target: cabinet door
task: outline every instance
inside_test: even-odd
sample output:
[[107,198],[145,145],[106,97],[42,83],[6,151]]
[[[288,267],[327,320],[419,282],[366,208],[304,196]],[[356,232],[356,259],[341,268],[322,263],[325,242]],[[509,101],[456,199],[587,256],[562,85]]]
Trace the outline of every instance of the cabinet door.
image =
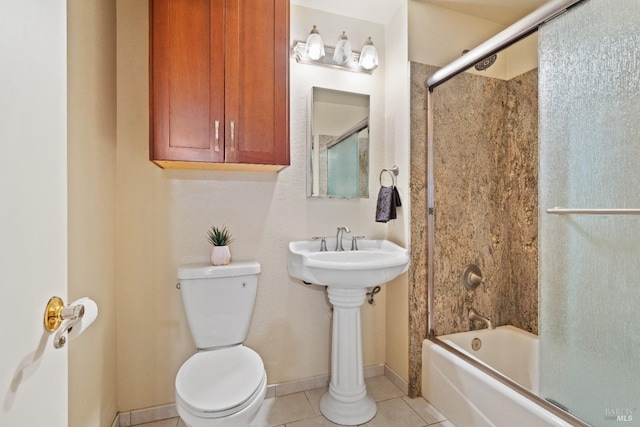
[[225,109],[226,127],[225,162],[230,163],[241,163],[283,165],[289,165],[289,110],[288,106],[289,88],[288,78],[289,50],[289,0],[226,0],[226,36]]
[[150,0],[150,24],[151,28],[150,61],[152,79],[150,109],[151,130],[150,153],[151,160],[159,161],[163,160],[201,162],[224,162],[224,130],[225,126],[224,107],[224,2],[204,0]]

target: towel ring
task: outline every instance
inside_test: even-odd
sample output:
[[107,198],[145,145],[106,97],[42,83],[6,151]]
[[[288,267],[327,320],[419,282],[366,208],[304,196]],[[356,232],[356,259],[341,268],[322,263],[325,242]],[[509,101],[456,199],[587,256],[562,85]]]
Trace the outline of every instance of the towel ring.
[[381,187],[382,186],[383,186],[382,180],[384,172],[386,172],[391,176],[392,182],[392,184],[395,188],[396,184],[396,180],[395,177],[399,174],[399,170],[398,166],[395,165],[391,168],[384,168],[380,173],[379,179]]

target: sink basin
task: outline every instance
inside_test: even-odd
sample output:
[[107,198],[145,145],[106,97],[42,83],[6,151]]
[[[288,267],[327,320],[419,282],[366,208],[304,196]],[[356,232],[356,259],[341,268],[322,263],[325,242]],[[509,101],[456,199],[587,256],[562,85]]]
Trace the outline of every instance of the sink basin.
[[[383,284],[393,279],[408,269],[409,261],[409,255],[407,250],[387,240],[370,240],[362,239],[358,240],[358,250],[333,251],[336,239],[327,237],[327,246],[330,251],[320,251],[320,241],[299,241],[289,243],[289,249],[288,268],[290,275],[306,282],[338,288],[365,288]],[[343,239],[343,247],[350,248],[351,243],[350,239]]]

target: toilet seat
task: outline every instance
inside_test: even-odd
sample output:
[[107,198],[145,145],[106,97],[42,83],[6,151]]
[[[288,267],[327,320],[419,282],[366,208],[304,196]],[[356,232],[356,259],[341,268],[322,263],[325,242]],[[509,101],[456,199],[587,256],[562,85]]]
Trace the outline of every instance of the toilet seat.
[[198,352],[186,361],[180,369],[176,377],[176,399],[191,413],[203,418],[218,418],[228,416],[240,411],[251,404],[261,392],[266,385],[266,375],[262,360],[256,352],[242,345],[227,348]]

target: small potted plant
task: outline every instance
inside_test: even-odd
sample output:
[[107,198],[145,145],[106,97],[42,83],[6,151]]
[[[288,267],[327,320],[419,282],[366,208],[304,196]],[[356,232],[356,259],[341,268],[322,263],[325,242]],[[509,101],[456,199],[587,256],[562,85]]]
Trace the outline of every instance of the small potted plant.
[[212,226],[210,230],[207,233],[208,241],[213,245],[210,259],[213,265],[228,265],[231,261],[231,256],[229,246],[234,240],[234,239],[230,231],[223,225],[222,227]]

